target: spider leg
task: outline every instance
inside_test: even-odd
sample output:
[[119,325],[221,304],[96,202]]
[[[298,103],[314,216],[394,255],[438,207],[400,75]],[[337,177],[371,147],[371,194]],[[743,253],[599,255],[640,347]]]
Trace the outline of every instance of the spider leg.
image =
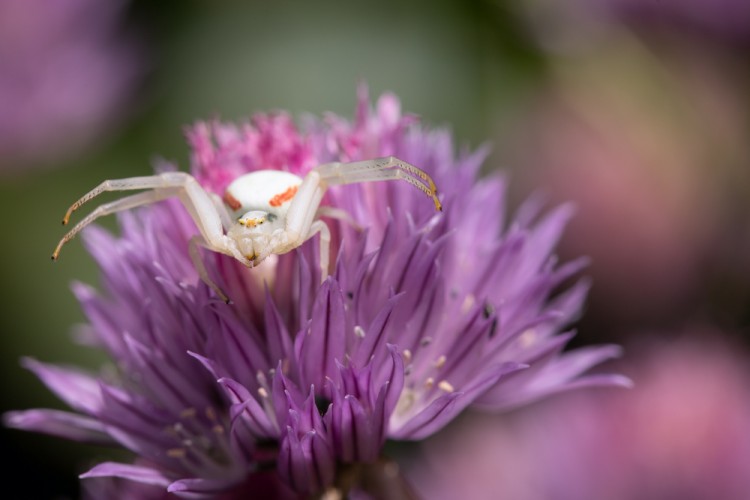
[[150,191],[134,195],[100,206],[62,238],[53,255],[53,259],[57,257],[62,246],[71,239],[87,225],[100,216],[159,201],[172,196],[178,196],[183,205],[190,214],[204,239],[212,249],[237,258],[244,263],[246,259],[239,254],[233,241],[223,231],[222,216],[211,197],[191,175],[181,172],[167,172],[160,175],[105,181],[78,200],[70,207],[63,222],[67,222],[70,215],[83,204],[106,191],[149,189]]
[[308,239],[312,238],[315,234],[320,233],[320,263],[322,280],[328,276],[330,237],[331,239],[329,227],[322,221],[316,219],[319,211],[319,206],[325,192],[325,185],[321,183],[320,176],[317,171],[313,169],[304,179],[292,201],[287,212],[284,233],[284,244],[279,246],[273,253],[283,253],[299,246]]
[[230,299],[210,277],[198,247],[201,246],[212,251],[218,251],[214,248],[200,235],[194,235],[189,242],[189,253],[194,266],[203,282],[216,292],[217,296],[227,304],[231,303]]
[[337,208],[329,206],[320,206],[316,213],[315,219],[322,217],[329,217],[334,219],[338,219],[348,224],[358,231],[363,231],[364,229],[347,211]]
[[357,183],[387,180],[403,180],[414,186],[432,199],[438,212],[442,210],[442,206],[437,196],[437,188],[431,177],[424,171],[410,164],[392,156],[369,160],[346,163],[331,163],[318,166],[315,171],[319,173],[321,182],[328,185]]
[[69,207],[62,221],[63,226],[67,224],[73,212],[77,210],[83,205],[104,192],[162,188],[167,187],[176,187],[174,183],[165,182],[165,176],[171,176],[175,177],[188,174],[172,173],[153,176],[134,177],[122,179],[106,180],[80,198]]
[[325,191],[325,187],[321,182],[320,176],[316,170],[313,170],[305,177],[296,194],[292,200],[286,215],[285,231],[287,241],[286,248],[276,253],[282,253],[298,246],[308,238],[317,211]]
[[218,214],[219,214],[223,228],[224,228],[225,232],[229,230],[232,226],[234,222],[231,217],[228,211],[226,206],[223,201],[219,196],[214,193],[210,193],[210,197]]
[[319,261],[321,272],[321,283],[328,277],[328,272],[330,257],[330,244],[331,238],[330,231],[326,223],[320,220],[316,220],[311,224],[310,231],[305,239],[310,239],[316,234],[320,233],[320,250]]
[[59,242],[52,255],[53,260],[57,259],[63,246],[77,235],[80,231],[100,217],[159,201],[168,198],[177,194],[178,188],[169,188],[167,189],[150,191],[133,195],[108,203],[99,206],[71,229]]

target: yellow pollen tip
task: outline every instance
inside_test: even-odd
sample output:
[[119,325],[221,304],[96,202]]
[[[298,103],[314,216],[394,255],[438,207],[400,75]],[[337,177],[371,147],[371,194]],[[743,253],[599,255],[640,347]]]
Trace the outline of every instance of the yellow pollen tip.
[[445,355],[441,355],[435,362],[434,364],[435,368],[439,369],[443,367],[446,363],[447,359]]
[[173,448],[168,450],[167,449],[166,455],[172,458],[184,458],[186,455],[186,450],[183,448]]
[[195,417],[196,413],[196,412],[195,408],[186,408],[180,412],[180,418],[185,419],[187,419]]
[[524,348],[531,347],[535,343],[537,339],[537,335],[536,331],[532,329],[528,329],[521,334],[518,339],[518,343]]
[[454,392],[454,388],[450,383],[445,380],[442,380],[442,381],[438,383],[438,388],[445,392],[450,393]]
[[402,356],[405,362],[408,363],[410,362],[412,358],[412,354],[410,350],[408,349],[406,349],[402,351]]

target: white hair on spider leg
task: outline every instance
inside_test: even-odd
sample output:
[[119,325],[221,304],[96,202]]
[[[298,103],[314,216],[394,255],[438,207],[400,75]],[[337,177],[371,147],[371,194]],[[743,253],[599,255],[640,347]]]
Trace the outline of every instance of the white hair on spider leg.
[[[53,252],[52,259],[57,260],[62,247],[84,228],[99,217],[173,197],[179,198],[201,232],[190,239],[189,252],[201,279],[225,301],[230,300],[211,279],[200,256],[199,247],[231,256],[248,267],[254,267],[271,255],[289,252],[317,234],[320,234],[320,265],[322,280],[328,276],[330,232],[326,224],[318,218],[320,203],[328,186],[389,180],[403,180],[417,188],[432,199],[437,210],[442,210],[434,182],[426,172],[393,156],[347,163],[330,163],[319,165],[302,178],[288,172],[273,170],[262,170],[240,176],[229,185],[223,199],[206,191],[191,175],[181,172],[168,172],[157,175],[104,181],[70,206],[62,222],[67,224],[73,212],[103,192],[141,190],[146,191],[100,205],[64,235]],[[347,218],[338,209],[330,209],[326,215]]]

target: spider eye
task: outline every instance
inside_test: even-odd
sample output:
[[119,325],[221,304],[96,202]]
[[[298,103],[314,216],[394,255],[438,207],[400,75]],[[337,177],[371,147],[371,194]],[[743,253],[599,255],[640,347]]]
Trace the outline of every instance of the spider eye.
[[261,211],[251,211],[246,213],[237,219],[237,222],[241,225],[250,228],[256,227],[262,225],[267,219],[268,213]]

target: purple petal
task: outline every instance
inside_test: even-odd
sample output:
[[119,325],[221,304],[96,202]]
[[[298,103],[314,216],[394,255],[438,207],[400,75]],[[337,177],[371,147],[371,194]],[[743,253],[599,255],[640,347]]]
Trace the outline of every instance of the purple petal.
[[300,442],[292,428],[288,427],[285,435],[281,442],[278,461],[279,474],[293,489],[304,492],[310,490],[310,484],[307,463]]
[[312,475],[315,479],[317,490],[322,490],[333,482],[335,475],[335,462],[333,454],[329,444],[325,441],[319,433],[312,431],[306,434],[304,439],[308,441],[310,460],[312,471]]
[[391,356],[392,367],[387,379],[387,384],[385,404],[385,415],[390,415],[396,407],[399,398],[402,392],[404,384],[404,369],[403,358],[397,347],[390,344],[387,346]]
[[248,432],[256,439],[274,439],[278,437],[279,433],[277,423],[269,418],[267,414],[255,399],[251,398],[244,402],[230,407],[230,417],[233,429],[237,428],[239,433],[240,428],[246,427]]
[[[367,433],[370,429],[368,415],[360,402],[354,397],[348,395],[336,400],[332,406],[332,426],[335,430],[339,447],[336,451],[339,458],[346,462],[361,460],[372,447],[369,441],[373,438]],[[366,457],[370,460],[375,457]],[[381,441],[377,439],[377,445]]]
[[343,294],[337,282],[329,277],[321,286],[314,305],[312,318],[308,328],[300,333],[302,339],[297,357],[301,365],[302,385],[316,384],[323,387],[326,376],[331,376],[337,373],[336,366],[336,360],[343,360],[346,346],[345,335],[345,322]]
[[[475,377],[472,382],[461,388],[461,392],[446,394],[440,397],[410,420],[407,424],[398,430],[396,434],[412,439],[422,439],[436,432],[446,425],[466,407],[492,386],[502,382],[503,378],[519,371],[527,369],[528,365],[510,362],[488,367],[481,370],[481,374]],[[457,395],[452,400],[445,397],[453,395]]]
[[269,358],[272,366],[280,361],[292,359],[293,351],[292,339],[282,318],[267,288],[266,287],[265,310],[265,338],[267,338]]
[[620,357],[622,353],[622,347],[615,345],[605,345],[581,348],[566,353],[558,358],[533,382],[532,387],[543,387],[555,384],[555,382],[572,380],[592,367],[597,365],[607,360]]
[[629,386],[630,382],[626,377],[607,375],[597,375],[589,382],[585,381],[588,377],[576,378],[582,373],[605,360],[618,356],[621,352],[618,346],[593,347],[571,351],[559,357],[559,352],[572,334],[559,335],[546,343],[542,349],[537,350],[530,369],[519,376],[495,387],[481,396],[476,403],[476,407],[496,410],[513,408],[561,391],[581,387],[601,385],[608,383],[617,386]]
[[274,438],[279,435],[278,426],[275,420],[275,413],[270,415],[243,385],[233,380],[226,378],[222,378],[218,382],[225,390],[233,404],[230,409],[230,419],[233,428],[239,433],[244,432],[244,428],[257,439],[270,438]]
[[101,445],[111,445],[116,443],[106,432],[105,428],[99,421],[78,414],[50,409],[35,409],[31,410],[8,412],[3,415],[3,421],[6,426],[31,431],[40,432],[68,439]]
[[268,359],[260,336],[250,324],[244,324],[230,314],[225,314],[219,318],[218,327],[213,329],[212,333],[213,337],[209,345],[213,346],[217,356],[221,357],[225,370],[234,378],[238,380],[253,380],[258,371],[266,370],[272,365]]
[[201,355],[191,351],[187,351],[187,354],[197,359],[209,372],[214,378],[218,380],[225,376],[223,365]]
[[95,290],[91,287],[81,283],[75,282],[70,286],[77,299],[95,334],[96,342],[100,343],[111,353],[117,353],[122,351],[124,347],[121,329],[117,327],[118,323],[117,319],[113,317],[112,308],[99,299]]
[[217,380],[222,388],[224,388],[226,392],[233,404],[240,404],[246,401],[254,398],[247,388],[243,385],[228,377],[224,377]]
[[397,429],[392,429],[389,433],[390,437],[401,439],[417,440],[422,438],[431,434],[433,429],[439,429],[448,423],[453,416],[451,410],[457,403],[463,394],[459,392],[454,392],[445,394],[432,401],[428,406]]
[[477,369],[484,361],[487,350],[487,345],[494,336],[498,321],[495,314],[488,315],[484,306],[477,304],[472,312],[465,315],[462,323],[457,327],[461,334],[457,339],[452,339],[454,343],[439,352],[447,352],[445,365],[441,368],[441,376],[447,379],[459,381],[464,379],[471,373],[476,373]]
[[302,393],[295,384],[285,377],[281,369],[281,364],[279,364],[273,378],[272,387],[272,397],[273,407],[276,413],[276,418],[281,428],[286,421],[288,414],[291,409],[298,409],[297,402],[303,402],[305,398]]
[[385,334],[394,309],[403,296],[403,293],[392,296],[379,311],[375,318],[365,332],[365,336],[351,361],[358,366],[363,366],[367,364],[376,353],[376,349],[384,344],[386,339]]
[[554,209],[535,225],[530,242],[527,258],[530,266],[537,269],[542,262],[552,251],[554,247],[558,242],[563,231],[568,222],[574,214],[575,210],[572,204],[563,204]]
[[87,413],[95,413],[102,407],[102,401],[98,379],[79,370],[46,364],[29,358],[25,358],[21,361],[23,366],[31,371],[55,394],[72,408]]
[[306,433],[299,439],[296,432],[292,427],[288,427],[286,435],[282,442],[278,460],[279,468],[279,473],[296,491],[310,493],[322,490],[333,481],[335,470],[335,462],[329,446],[321,436],[314,430]]
[[118,477],[146,484],[167,487],[172,481],[160,471],[149,467],[112,462],[105,462],[95,466],[87,472],[80,475],[82,479],[98,477]]
[[[144,383],[156,400],[159,400],[166,406],[181,410],[189,408],[204,408],[210,406],[212,395],[205,390],[208,385],[201,383],[201,374],[206,374],[204,382],[210,380],[206,373],[193,371],[194,376],[186,378],[184,373],[174,366],[167,362],[152,349],[128,335],[125,339],[131,354],[138,363]],[[185,357],[189,359],[188,351],[183,351]]]
[[372,417],[371,413],[366,410],[359,400],[352,396],[345,396],[345,403],[351,406],[350,412],[353,417],[352,426],[350,430],[350,437],[356,445],[356,453],[353,458],[358,461],[365,462],[369,462],[375,460],[378,455],[383,441],[383,437],[380,433],[381,429],[380,425],[373,425]]
[[234,482],[238,482],[242,477],[231,479],[217,479],[193,478],[181,479],[173,482],[167,487],[167,491],[174,494],[179,497],[184,498],[206,499],[215,498],[228,490]]

